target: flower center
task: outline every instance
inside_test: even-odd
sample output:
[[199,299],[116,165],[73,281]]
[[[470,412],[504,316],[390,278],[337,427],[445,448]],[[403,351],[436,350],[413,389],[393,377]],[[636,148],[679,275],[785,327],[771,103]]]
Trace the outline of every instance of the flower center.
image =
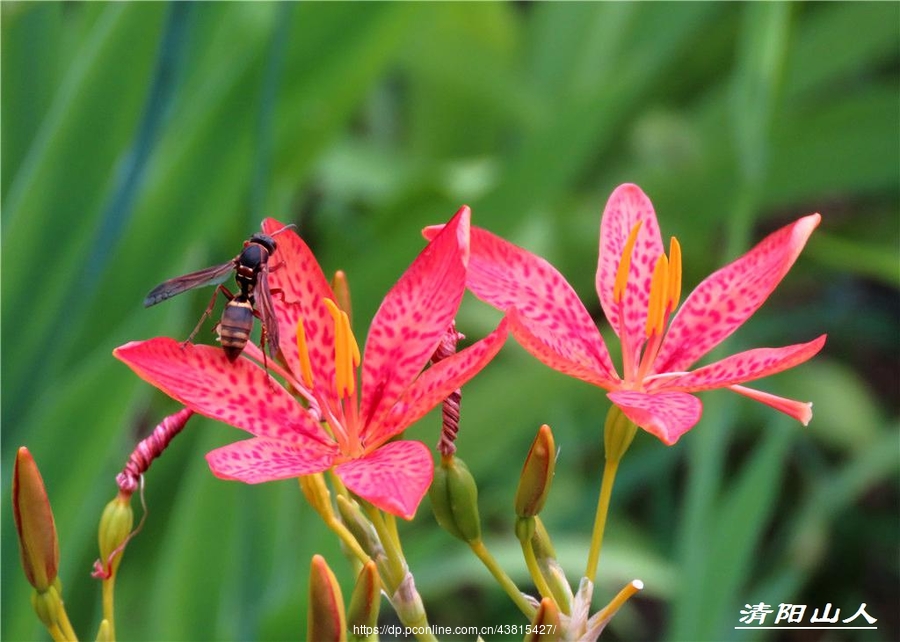
[[633,227],[626,242],[618,268],[614,288],[614,301],[619,307],[619,335],[623,343],[623,368],[625,375],[625,380],[639,387],[656,357],[664,337],[667,324],[680,300],[682,272],[681,246],[675,237],[671,237],[668,258],[664,252],[657,258],[651,278],[648,302],[644,338],[637,346],[629,346],[630,338],[624,326],[624,311],[622,305],[629,278],[632,254],[642,222],[638,221]]
[[349,317],[333,300],[325,298],[324,303],[334,322],[334,353],[336,406],[329,402],[329,395],[324,397],[315,385],[303,321],[299,319],[296,332],[301,374],[304,383],[312,392],[318,401],[324,416],[343,452],[355,455],[361,450],[358,426],[358,414],[356,394],[356,371],[361,362],[360,351],[351,327]]

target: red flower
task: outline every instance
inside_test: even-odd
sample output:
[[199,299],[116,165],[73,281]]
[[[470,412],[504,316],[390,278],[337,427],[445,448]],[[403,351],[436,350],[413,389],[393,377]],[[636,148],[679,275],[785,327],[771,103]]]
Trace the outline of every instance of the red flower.
[[[499,350],[506,337],[505,323],[482,340],[422,372],[456,313],[464,292],[469,250],[469,208],[463,207],[427,246],[385,297],[371,325],[362,360],[346,314],[337,307],[335,295],[308,246],[291,230],[281,233],[269,278],[271,288],[282,291],[273,297],[286,370],[269,363],[305,401],[300,401],[270,377],[259,364],[244,357],[231,364],[220,348],[180,343],[166,337],[130,343],[116,349],[113,354],[133,369],[139,376],[194,411],[248,431],[254,438],[216,449],[206,456],[213,473],[219,477],[257,483],[320,472],[332,468],[349,490],[380,508],[410,520],[433,478],[433,461],[428,448],[418,441],[390,441],[481,370]],[[262,225],[268,234],[284,226],[269,218]],[[261,361],[261,351],[251,344],[245,352]],[[357,369],[362,361],[361,390],[357,387]],[[292,336],[299,338],[296,343],[283,339]]]
[[[581,300],[563,276],[548,262],[484,230],[473,228],[467,285],[475,295],[505,312],[513,335],[531,353],[550,367],[608,390],[608,397],[636,424],[671,445],[698,422],[702,411],[701,401],[691,393],[725,387],[769,405],[807,424],[811,417],[811,404],[789,400],[739,385],[795,366],[814,356],[824,344],[825,334],[806,344],[746,351],[690,372],[691,366],[730,335],[760,307],[791,267],[821,218],[818,214],[806,216],[770,235],[744,256],[709,276],[693,291],[669,323],[681,295],[681,250],[673,237],[668,258],[665,254],[654,209],[649,199],[637,185],[625,184],[613,191],[601,219],[599,259],[595,284],[602,308],[622,344],[624,377],[617,373],[601,335]],[[427,228],[425,237],[434,237],[439,227]]]

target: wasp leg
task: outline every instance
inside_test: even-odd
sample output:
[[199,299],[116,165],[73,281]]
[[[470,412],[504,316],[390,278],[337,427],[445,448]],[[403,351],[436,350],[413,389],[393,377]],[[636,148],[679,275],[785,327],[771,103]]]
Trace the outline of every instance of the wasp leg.
[[[267,380],[270,390],[275,388],[274,382],[273,384],[274,379],[268,370],[266,349],[267,345],[267,333],[265,324],[261,322],[260,342],[260,346],[263,357],[264,366],[264,370],[267,376]],[[257,314],[258,318],[262,321],[261,317]]]
[[186,344],[191,342],[203,324],[210,316],[214,308],[217,296],[221,292],[230,301],[235,297],[225,286],[220,284],[216,288],[211,298],[209,305],[201,316],[199,321],[187,339],[182,343]]

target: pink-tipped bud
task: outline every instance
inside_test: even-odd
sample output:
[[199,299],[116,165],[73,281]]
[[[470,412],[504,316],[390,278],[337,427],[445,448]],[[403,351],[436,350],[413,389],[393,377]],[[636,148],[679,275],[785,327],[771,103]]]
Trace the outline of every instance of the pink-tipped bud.
[[515,506],[516,514],[520,517],[531,517],[537,515],[542,509],[547,498],[555,471],[556,455],[555,443],[550,427],[546,424],[541,426],[531,446],[522,470],[515,498]]
[[457,457],[442,457],[440,466],[435,468],[433,481],[429,491],[433,512],[439,525],[449,533],[468,543],[481,540],[480,519],[477,502],[477,487],[475,481],[464,462]]
[[[377,621],[380,608],[381,584],[375,562],[369,561],[363,567],[357,579],[351,598],[347,615],[347,626],[350,639],[355,640],[377,639]],[[374,635],[366,635],[370,632]]]
[[325,642],[346,640],[346,620],[343,600],[340,588],[336,578],[323,557],[319,555],[315,555],[312,560],[310,571],[307,639]]
[[12,500],[15,523],[19,541],[22,564],[28,582],[39,592],[46,592],[57,578],[59,563],[59,550],[54,518],[41,474],[32,456],[25,446],[18,449],[14,467],[12,489]]
[[562,632],[560,624],[560,616],[559,609],[551,598],[545,597],[542,600],[531,623],[528,633],[524,638],[526,642],[548,642],[560,640],[562,636]]

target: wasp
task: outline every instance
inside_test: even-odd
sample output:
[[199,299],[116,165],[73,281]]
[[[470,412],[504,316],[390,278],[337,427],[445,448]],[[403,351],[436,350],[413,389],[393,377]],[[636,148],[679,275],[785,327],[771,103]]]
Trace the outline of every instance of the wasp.
[[[209,305],[187,340],[191,341],[213,310],[217,296],[221,292],[228,300],[217,328],[220,342],[229,361],[235,361],[242,352],[249,339],[255,317],[259,317],[262,325],[261,341],[264,353],[266,342],[273,357],[277,354],[279,346],[279,334],[268,279],[270,258],[276,252],[277,244],[273,237],[293,225],[288,225],[272,234],[256,233],[244,242],[242,251],[230,261],[168,280],[155,287],[144,299],[144,306],[149,307],[188,290],[207,285],[218,284]],[[222,283],[233,270],[238,290],[237,294],[232,294]]]

